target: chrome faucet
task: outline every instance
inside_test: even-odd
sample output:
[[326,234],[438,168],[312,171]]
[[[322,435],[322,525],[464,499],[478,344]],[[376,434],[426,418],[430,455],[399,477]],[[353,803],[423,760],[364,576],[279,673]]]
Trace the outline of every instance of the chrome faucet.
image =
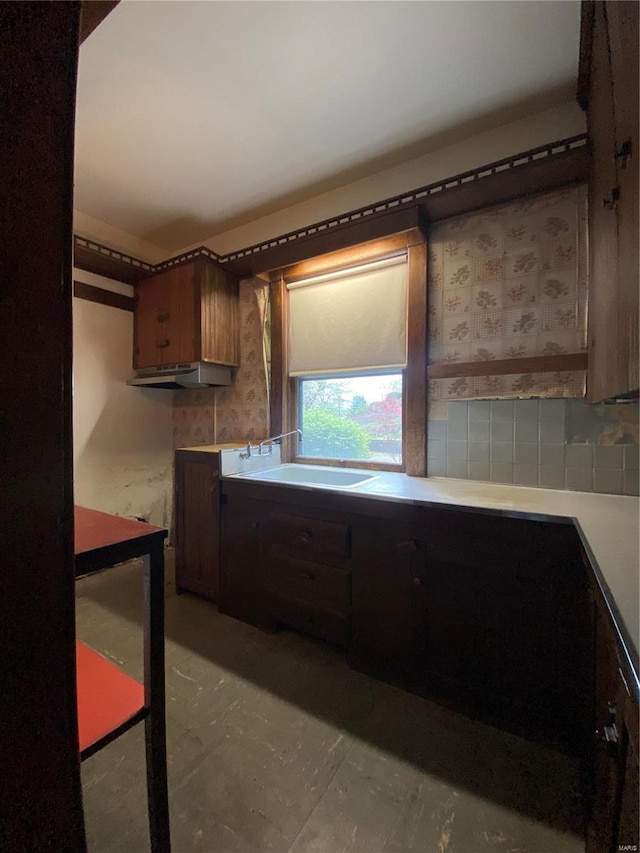
[[[300,429],[296,429],[289,432],[265,439],[258,444],[258,455],[272,455],[272,450],[274,442],[297,433],[301,442],[302,438],[302,432]],[[250,455],[250,447],[247,447],[248,455]]]

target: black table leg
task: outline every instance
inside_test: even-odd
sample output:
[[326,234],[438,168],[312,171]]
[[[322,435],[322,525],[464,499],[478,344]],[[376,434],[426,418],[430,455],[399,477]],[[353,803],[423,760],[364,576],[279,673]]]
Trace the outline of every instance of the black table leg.
[[144,559],[144,641],[145,703],[149,711],[145,724],[145,736],[148,802],[151,846],[152,853],[170,853],[171,848],[167,780],[164,642],[164,556],[162,542],[158,547],[154,547]]

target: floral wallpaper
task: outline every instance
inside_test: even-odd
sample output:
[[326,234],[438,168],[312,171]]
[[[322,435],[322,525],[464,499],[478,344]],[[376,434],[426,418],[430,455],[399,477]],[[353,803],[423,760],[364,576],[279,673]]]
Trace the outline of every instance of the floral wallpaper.
[[[439,223],[432,229],[429,259],[429,364],[441,364],[575,353],[586,350],[587,271],[587,215],[586,186],[564,189]],[[530,373],[431,380],[430,399],[438,400],[525,396],[583,396],[585,387],[585,371],[559,373]]]
[[269,321],[268,286],[258,278],[240,281],[240,365],[234,372],[234,380],[232,386],[192,390],[185,389],[174,392],[174,447],[186,447],[235,441],[260,440],[268,435],[268,395]]
[[233,386],[216,389],[216,442],[226,442],[240,438],[246,440],[259,440],[268,436],[269,422],[268,388],[264,339],[268,316],[268,304],[265,297],[268,293],[268,285],[258,278],[240,281],[240,367],[236,370]]

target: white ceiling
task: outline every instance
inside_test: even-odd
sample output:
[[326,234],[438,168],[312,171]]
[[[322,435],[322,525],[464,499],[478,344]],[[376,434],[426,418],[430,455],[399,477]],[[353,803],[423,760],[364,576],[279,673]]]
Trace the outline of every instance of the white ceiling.
[[175,250],[310,197],[486,129],[571,99],[578,71],[579,0],[417,0],[413,2],[345,2],[178,0],[123,0],[81,47],[77,102],[75,207],[84,213],[168,250]]

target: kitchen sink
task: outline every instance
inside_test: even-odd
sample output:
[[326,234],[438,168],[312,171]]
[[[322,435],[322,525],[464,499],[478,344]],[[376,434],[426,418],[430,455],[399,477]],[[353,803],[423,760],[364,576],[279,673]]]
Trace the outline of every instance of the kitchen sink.
[[375,476],[356,471],[337,470],[310,466],[291,464],[285,464],[277,467],[245,474],[236,475],[245,479],[274,482],[293,483],[304,485],[320,485],[341,488],[348,488],[357,486],[376,478]]

